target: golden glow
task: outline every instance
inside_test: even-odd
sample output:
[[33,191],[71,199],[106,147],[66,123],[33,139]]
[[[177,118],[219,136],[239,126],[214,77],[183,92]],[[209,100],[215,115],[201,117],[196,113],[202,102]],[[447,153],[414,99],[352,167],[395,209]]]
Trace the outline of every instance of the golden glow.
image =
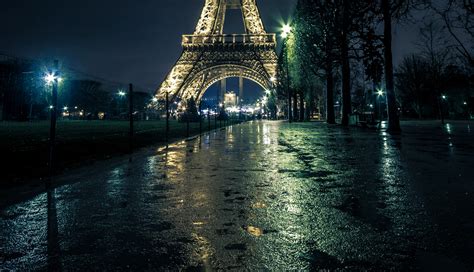
[[265,203],[261,202],[256,202],[252,204],[252,208],[257,209],[263,209],[267,207],[267,205]]
[[[204,7],[194,33],[190,35],[183,35],[182,40],[183,52],[180,58],[157,90],[157,98],[163,99],[167,93],[175,98],[179,98],[185,101],[193,97],[199,102],[205,90],[218,80],[230,77],[243,77],[251,80],[261,85],[264,89],[273,87],[272,78],[276,81],[277,68],[276,41],[276,34],[270,34],[265,31],[256,2],[256,0],[241,0],[241,5],[237,6],[242,10],[245,27],[245,34],[223,34],[226,6],[226,1],[212,0],[205,0]],[[222,52],[221,47],[236,44],[246,45],[230,55]],[[202,53],[202,47],[211,52],[208,57],[199,60]],[[228,64],[231,57],[234,64]],[[243,60],[250,61],[252,63],[244,63]]]
[[258,237],[262,236],[263,234],[263,230],[260,228],[252,226],[248,226],[247,228],[246,226],[246,231],[253,236]]

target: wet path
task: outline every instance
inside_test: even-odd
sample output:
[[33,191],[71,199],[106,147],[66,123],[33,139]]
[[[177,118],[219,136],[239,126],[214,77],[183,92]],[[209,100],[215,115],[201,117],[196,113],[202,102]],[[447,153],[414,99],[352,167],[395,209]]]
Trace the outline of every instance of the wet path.
[[80,175],[59,177],[69,183],[61,187],[0,211],[0,268],[16,270],[150,270],[285,270],[366,270],[379,271],[383,269],[407,270],[445,268],[455,271],[474,267],[469,252],[474,252],[473,244],[474,222],[472,213],[474,188],[471,171],[474,147],[470,130],[463,124],[437,130],[430,126],[420,128],[413,125],[406,127],[404,138],[374,132],[315,124],[288,125],[280,122],[254,122],[233,127],[156,151],[153,155],[139,154],[131,164],[125,162],[98,169],[86,168]]

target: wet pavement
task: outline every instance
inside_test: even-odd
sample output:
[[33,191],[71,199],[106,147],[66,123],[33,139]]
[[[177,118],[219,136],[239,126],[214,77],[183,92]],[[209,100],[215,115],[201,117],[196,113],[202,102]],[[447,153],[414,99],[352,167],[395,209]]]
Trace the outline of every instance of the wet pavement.
[[437,122],[405,123],[403,136],[392,136],[382,132],[326,125],[321,123],[295,124],[262,121],[243,124],[154,151],[137,153],[132,163],[125,158],[99,164],[56,178],[62,186],[0,210],[0,270],[105,271],[208,270],[286,271],[290,270],[335,271],[406,271],[413,270],[436,271],[472,271],[474,267],[474,196],[474,159],[473,123],[459,122],[441,126]]

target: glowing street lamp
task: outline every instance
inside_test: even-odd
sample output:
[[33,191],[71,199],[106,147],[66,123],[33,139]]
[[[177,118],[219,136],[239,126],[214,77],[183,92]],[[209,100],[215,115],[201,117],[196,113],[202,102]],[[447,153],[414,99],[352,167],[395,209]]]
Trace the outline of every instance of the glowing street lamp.
[[441,97],[444,101],[445,99],[446,101],[447,97],[446,95],[442,95]]
[[54,72],[50,72],[45,75],[44,78],[43,78],[47,85],[51,85],[56,82],[59,83],[62,81],[62,78],[57,75]]
[[123,90],[119,90],[118,94],[121,98],[122,97],[126,96],[126,94]]
[[50,123],[49,156],[49,162],[50,178],[54,173],[54,165],[55,149],[56,133],[57,113],[57,109],[58,93],[59,83],[61,80],[59,72],[59,63],[56,59],[54,62],[54,66],[53,70],[45,75],[44,80],[48,86],[52,86],[51,99],[52,103],[50,106],[51,118]]
[[286,25],[283,25],[282,30],[282,35],[281,33],[282,38],[286,39],[292,31],[292,27],[288,24],[284,24]]
[[378,89],[377,92],[378,96],[380,97],[384,95],[384,93],[382,89]]
[[152,100],[152,102],[156,103],[157,101],[158,103],[158,98],[157,97],[153,97]]

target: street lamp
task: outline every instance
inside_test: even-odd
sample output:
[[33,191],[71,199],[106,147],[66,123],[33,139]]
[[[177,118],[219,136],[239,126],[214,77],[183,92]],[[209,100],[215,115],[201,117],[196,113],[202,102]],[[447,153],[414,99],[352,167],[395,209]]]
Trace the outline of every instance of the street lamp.
[[377,92],[378,96],[380,97],[384,95],[384,93],[382,89],[378,89]]
[[62,80],[62,78],[55,73],[57,72],[49,72],[51,73],[47,73],[44,77],[44,81],[45,81],[47,85],[51,85],[57,81],[57,83],[60,83]]
[[282,29],[282,33],[281,35],[283,39],[289,38],[288,37],[289,35],[292,31],[292,27],[288,24],[284,24],[286,25],[283,25]]
[[380,120],[383,120],[384,117],[382,113],[382,109],[381,106],[382,102],[381,98],[384,96],[384,92],[383,89],[378,89],[377,91],[378,99],[379,97],[378,101],[376,101],[378,104],[378,113]]
[[441,100],[440,101],[438,97],[438,99],[440,115],[442,124],[445,124],[444,109],[444,104],[443,106],[444,101],[448,100],[446,95],[442,95],[440,96]]
[[123,90],[119,90],[118,93],[119,96],[122,97],[126,96],[126,94]]
[[51,99],[52,103],[50,107],[51,115],[50,125],[49,158],[49,162],[50,178],[54,173],[54,168],[55,146],[56,133],[57,113],[57,107],[58,93],[59,83],[61,79],[59,75],[59,63],[56,59],[54,62],[54,69],[50,72],[45,75],[44,79],[47,85],[52,85]]

